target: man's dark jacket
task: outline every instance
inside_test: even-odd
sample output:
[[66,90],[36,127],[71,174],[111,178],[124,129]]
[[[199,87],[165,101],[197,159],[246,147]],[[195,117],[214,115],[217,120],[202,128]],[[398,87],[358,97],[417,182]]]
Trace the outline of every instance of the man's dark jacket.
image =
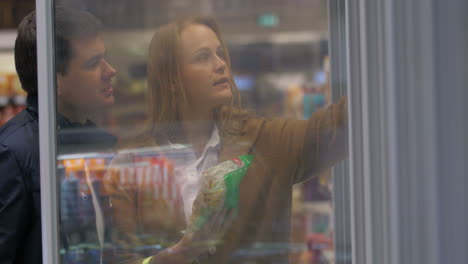
[[[37,97],[28,97],[28,107],[9,121],[0,128],[0,264],[42,263],[41,222],[39,150],[39,135]],[[116,138],[97,128],[89,122],[85,125],[74,123],[63,117],[59,116],[57,120],[58,126],[67,133],[58,132],[58,152],[62,153],[74,148],[77,151],[92,151],[88,148],[96,147],[96,143],[99,143],[99,150],[110,149],[116,142]]]

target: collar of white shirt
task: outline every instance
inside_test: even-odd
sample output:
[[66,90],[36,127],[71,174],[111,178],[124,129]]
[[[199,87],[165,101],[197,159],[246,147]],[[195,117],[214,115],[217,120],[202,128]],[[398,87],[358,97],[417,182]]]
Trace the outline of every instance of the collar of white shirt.
[[[205,146],[201,156],[197,159],[196,160],[195,154],[192,149],[191,146],[182,144],[172,144],[169,140],[169,147],[172,149],[177,149],[183,151],[183,150],[188,151],[191,155],[190,161],[184,162],[184,164],[179,164],[185,167],[189,165],[195,165],[196,168],[206,157],[208,150],[212,148],[217,150],[220,146],[220,141],[219,130],[217,126],[215,125],[213,129],[212,133],[206,145]],[[182,166],[177,166],[180,167]]]
[[188,156],[182,160],[176,161],[175,172],[177,181],[181,189],[181,194],[184,204],[184,211],[186,216],[186,220],[188,221],[192,212],[192,206],[201,185],[201,174],[204,170],[217,165],[219,159],[220,139],[218,127],[216,125],[213,130],[210,138],[205,146],[201,156],[197,159],[191,147],[183,144],[172,144],[169,142],[170,147],[174,149],[184,150],[189,152]]

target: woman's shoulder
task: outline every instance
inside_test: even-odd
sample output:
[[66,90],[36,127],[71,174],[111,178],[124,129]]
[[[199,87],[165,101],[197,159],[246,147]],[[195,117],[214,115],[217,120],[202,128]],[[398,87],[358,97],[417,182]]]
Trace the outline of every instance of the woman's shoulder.
[[242,109],[232,109],[230,118],[228,118],[228,122],[227,128],[241,134],[250,134],[252,133],[257,134],[259,130],[266,130],[274,132],[270,130],[281,130],[286,127],[294,124],[294,126],[299,125],[303,126],[307,124],[307,120],[297,120],[289,118],[281,117],[264,117],[256,115],[253,111]]
[[249,110],[238,108],[227,108],[222,111],[220,121],[220,125],[223,131],[229,134],[235,134],[242,135],[246,133],[250,132],[255,128],[261,126],[263,119],[255,114],[254,112]]

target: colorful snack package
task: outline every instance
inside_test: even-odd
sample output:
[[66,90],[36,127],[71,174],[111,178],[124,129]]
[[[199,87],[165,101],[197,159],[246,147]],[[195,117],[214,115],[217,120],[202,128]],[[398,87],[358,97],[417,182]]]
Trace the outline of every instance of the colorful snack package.
[[228,160],[206,170],[202,174],[202,182],[200,190],[193,204],[192,213],[190,220],[190,228],[197,230],[207,221],[213,211],[221,208],[223,204],[226,209],[231,209],[238,210],[239,194],[239,185],[242,180],[254,157],[253,155],[243,155],[236,158]]

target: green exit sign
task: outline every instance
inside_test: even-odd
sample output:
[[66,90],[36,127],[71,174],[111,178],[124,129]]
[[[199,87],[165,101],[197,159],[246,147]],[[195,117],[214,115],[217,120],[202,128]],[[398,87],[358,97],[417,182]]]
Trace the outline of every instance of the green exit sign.
[[277,15],[273,14],[265,14],[260,16],[259,16],[257,21],[260,26],[265,27],[274,27],[278,25],[279,23],[279,18]]

